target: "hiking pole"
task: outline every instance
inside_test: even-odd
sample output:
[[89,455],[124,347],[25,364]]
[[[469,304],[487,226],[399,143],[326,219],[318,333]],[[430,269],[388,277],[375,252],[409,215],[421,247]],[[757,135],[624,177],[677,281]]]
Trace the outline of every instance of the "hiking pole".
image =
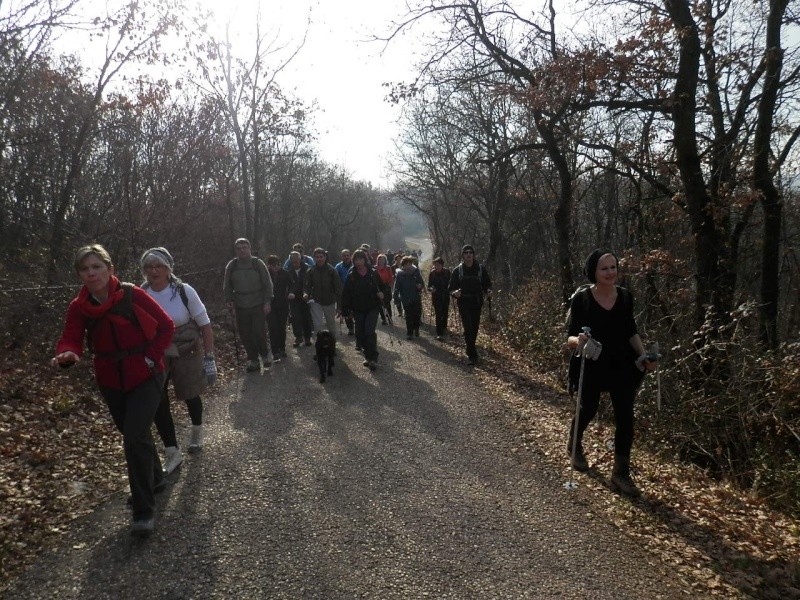
[[[572,437],[571,462],[571,476],[575,474],[576,470],[574,466],[577,454],[578,440],[579,422],[582,399],[582,391],[584,379],[584,373],[586,357],[585,353],[581,351],[581,364],[576,402],[576,409]],[[565,489],[570,490],[576,489],[578,485],[572,478],[564,484]],[[590,334],[590,328],[585,326],[581,328],[587,336]]]
[[659,352],[659,346],[658,342],[654,342],[651,347],[650,353],[650,357],[655,357],[656,363],[656,372],[657,394],[657,409],[659,413],[661,410],[662,399],[661,396],[661,380],[659,362],[660,355]]
[[[394,336],[395,338],[394,328],[393,317],[387,313],[387,321],[389,324],[389,328],[390,346],[394,346]],[[397,341],[398,345],[402,345],[398,337]]]
[[241,360],[239,340],[238,331],[238,327],[235,313],[235,309],[229,306],[229,311],[231,315],[232,319],[232,327],[234,336],[237,367],[241,367]]

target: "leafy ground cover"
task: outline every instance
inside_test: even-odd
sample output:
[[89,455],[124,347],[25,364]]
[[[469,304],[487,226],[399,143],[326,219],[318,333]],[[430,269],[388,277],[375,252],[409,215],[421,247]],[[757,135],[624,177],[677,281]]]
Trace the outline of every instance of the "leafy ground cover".
[[[90,382],[90,368],[85,362],[66,372],[49,368],[50,345],[44,343],[23,348],[5,347],[0,356],[0,503],[4,508],[0,516],[0,593],[10,580],[32,562],[40,550],[56,543],[73,521],[125,488],[124,466],[116,432],[112,429],[105,407]],[[587,453],[594,469],[589,475],[578,475],[574,501],[585,503],[589,517],[611,519],[623,535],[631,536],[695,583],[698,597],[800,598],[800,520],[770,509],[763,501],[723,481],[716,481],[698,468],[683,465],[666,448],[662,453],[636,448],[634,473],[645,492],[644,498],[632,502],[608,491],[605,479],[611,467],[612,453],[607,444],[614,430],[602,419],[587,432]],[[518,441],[514,454],[537,469],[544,462],[563,470],[565,482],[571,478],[565,448],[566,432],[572,409],[568,397],[560,391],[557,375],[538,368],[531,360],[504,343],[496,331],[480,337],[488,354],[475,373],[493,392],[503,397],[513,417]],[[222,326],[216,332],[221,380],[235,375],[236,354],[232,334]],[[449,341],[452,352],[461,353],[460,340],[455,336]]]

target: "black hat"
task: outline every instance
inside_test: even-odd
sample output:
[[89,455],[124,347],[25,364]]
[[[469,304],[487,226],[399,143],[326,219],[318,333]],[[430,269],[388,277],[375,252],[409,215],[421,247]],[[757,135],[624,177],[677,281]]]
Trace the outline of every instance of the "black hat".
[[463,246],[461,250],[461,252],[462,256],[465,252],[470,251],[474,254],[474,249],[472,245],[468,244],[467,244]]
[[619,261],[617,257],[612,250],[598,248],[593,251],[586,259],[583,272],[587,279],[592,283],[596,283],[596,279],[595,275],[599,259],[606,254],[611,254],[618,263]]

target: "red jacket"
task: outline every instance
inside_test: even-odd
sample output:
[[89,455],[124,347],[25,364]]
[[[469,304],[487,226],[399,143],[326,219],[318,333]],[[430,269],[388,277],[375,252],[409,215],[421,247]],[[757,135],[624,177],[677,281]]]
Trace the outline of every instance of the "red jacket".
[[394,269],[388,266],[382,266],[384,267],[376,266],[375,269],[382,281],[391,288],[393,286],[394,278]]
[[[68,308],[62,335],[57,344],[56,353],[71,351],[82,357],[85,332],[90,329],[91,345],[95,354],[94,363],[96,381],[101,386],[124,391],[129,391],[152,377],[154,372],[163,372],[163,357],[165,349],[170,345],[174,331],[174,323],[158,303],[139,287],[132,287],[132,302],[137,324],[123,316],[108,313],[109,309],[122,299],[123,292],[118,278],[111,276],[109,299],[102,305],[92,304],[87,288],[83,287]],[[151,371],[144,357],[151,359],[155,366]]]

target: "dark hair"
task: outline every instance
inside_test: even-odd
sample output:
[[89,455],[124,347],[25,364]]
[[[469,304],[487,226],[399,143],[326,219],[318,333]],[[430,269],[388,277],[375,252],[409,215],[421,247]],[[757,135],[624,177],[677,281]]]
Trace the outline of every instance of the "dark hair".
[[444,261],[442,257],[436,257],[435,259],[434,257],[433,263],[440,263],[443,265],[444,265]]
[[322,254],[326,256],[326,259],[328,254],[326,250],[320,247],[318,247],[314,249],[313,254],[315,256],[318,254]]
[[405,266],[409,264],[414,264],[414,260],[413,259],[410,255],[406,255],[405,257],[404,255],[401,261],[401,266]]
[[359,249],[352,253],[352,260],[355,264],[356,259],[363,259],[366,264],[367,262],[367,256],[365,251],[361,249]]
[[592,283],[596,283],[596,275],[597,265],[601,257],[607,254],[611,254],[614,258],[618,267],[619,260],[615,253],[611,250],[598,248],[593,251],[586,259],[583,272],[586,278]]
[[278,256],[274,255],[269,255],[267,258],[267,265],[271,266],[275,266],[279,264],[279,260]]

